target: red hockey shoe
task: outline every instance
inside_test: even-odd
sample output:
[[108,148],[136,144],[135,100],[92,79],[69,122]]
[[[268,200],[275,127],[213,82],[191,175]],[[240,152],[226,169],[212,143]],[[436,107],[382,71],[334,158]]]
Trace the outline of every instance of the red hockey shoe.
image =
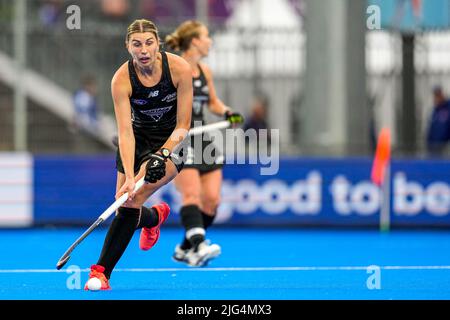
[[[97,265],[92,265],[91,267],[91,271],[89,275],[89,279],[86,283],[84,289],[87,290],[95,291],[100,290],[111,290],[111,288],[109,284],[109,281],[103,273],[105,269],[103,266]],[[100,286],[97,290],[96,288],[96,284],[92,282],[96,282],[98,280],[94,280],[94,278],[99,280],[100,282]]]
[[170,208],[167,203],[163,202],[159,204],[151,207],[155,208],[158,214],[159,221],[157,225],[151,228],[143,227],[141,231],[139,245],[140,249],[144,250],[148,250],[154,246],[158,240],[160,235],[160,227],[167,218],[170,212]]

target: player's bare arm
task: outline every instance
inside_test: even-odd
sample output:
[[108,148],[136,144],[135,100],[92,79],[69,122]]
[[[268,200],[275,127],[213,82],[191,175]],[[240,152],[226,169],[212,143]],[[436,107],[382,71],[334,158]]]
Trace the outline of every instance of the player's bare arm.
[[131,108],[129,100],[129,97],[131,93],[131,89],[128,72],[126,63],[119,68],[119,69],[114,76],[111,82],[111,87],[112,95],[118,130],[120,155],[122,159],[126,178],[130,183],[125,182],[126,190],[119,190],[123,192],[133,191],[134,185],[130,182],[134,180],[134,163],[135,141],[131,120]]

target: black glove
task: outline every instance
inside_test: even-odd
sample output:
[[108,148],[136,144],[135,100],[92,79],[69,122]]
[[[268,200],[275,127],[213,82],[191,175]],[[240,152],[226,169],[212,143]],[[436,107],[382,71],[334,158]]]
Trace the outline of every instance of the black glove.
[[240,113],[234,112],[230,110],[227,110],[224,115],[225,119],[226,120],[230,122],[232,124],[239,124],[244,122],[244,118]]
[[151,155],[146,166],[146,172],[144,180],[149,183],[154,183],[161,179],[165,176],[166,159],[162,156],[158,154],[151,154]]

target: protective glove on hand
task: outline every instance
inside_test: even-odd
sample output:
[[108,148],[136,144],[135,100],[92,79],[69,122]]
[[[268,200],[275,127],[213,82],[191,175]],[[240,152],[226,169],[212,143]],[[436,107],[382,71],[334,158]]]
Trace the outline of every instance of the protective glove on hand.
[[149,183],[154,183],[161,179],[165,176],[166,160],[162,155],[156,154],[151,154],[151,155],[146,166],[146,172],[144,180]]
[[244,122],[244,118],[240,113],[232,111],[233,110],[227,110],[224,114],[225,120],[229,121],[232,125],[240,124]]

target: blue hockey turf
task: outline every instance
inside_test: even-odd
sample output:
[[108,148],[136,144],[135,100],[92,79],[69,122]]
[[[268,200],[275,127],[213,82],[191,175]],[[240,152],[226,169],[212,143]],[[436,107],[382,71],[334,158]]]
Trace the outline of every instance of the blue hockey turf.
[[450,299],[450,231],[392,231],[388,233],[360,230],[256,229],[228,229],[212,228],[208,235],[211,240],[221,245],[223,254],[204,268],[192,268],[173,261],[171,257],[175,246],[182,236],[182,230],[175,228],[163,228],[159,242],[152,250],[145,252],[138,249],[139,232],[137,232],[113,274],[110,283],[113,290],[105,292],[87,292],[82,289],[87,279],[89,266],[97,261],[106,232],[105,228],[96,230],[76,248],[66,266],[57,272],[55,265],[59,258],[70,245],[85,229],[72,228],[62,229],[37,229],[5,230],[0,231],[1,252],[0,269],[0,299],[65,299],[127,299],[176,300],[248,299],[253,300],[284,299]]

